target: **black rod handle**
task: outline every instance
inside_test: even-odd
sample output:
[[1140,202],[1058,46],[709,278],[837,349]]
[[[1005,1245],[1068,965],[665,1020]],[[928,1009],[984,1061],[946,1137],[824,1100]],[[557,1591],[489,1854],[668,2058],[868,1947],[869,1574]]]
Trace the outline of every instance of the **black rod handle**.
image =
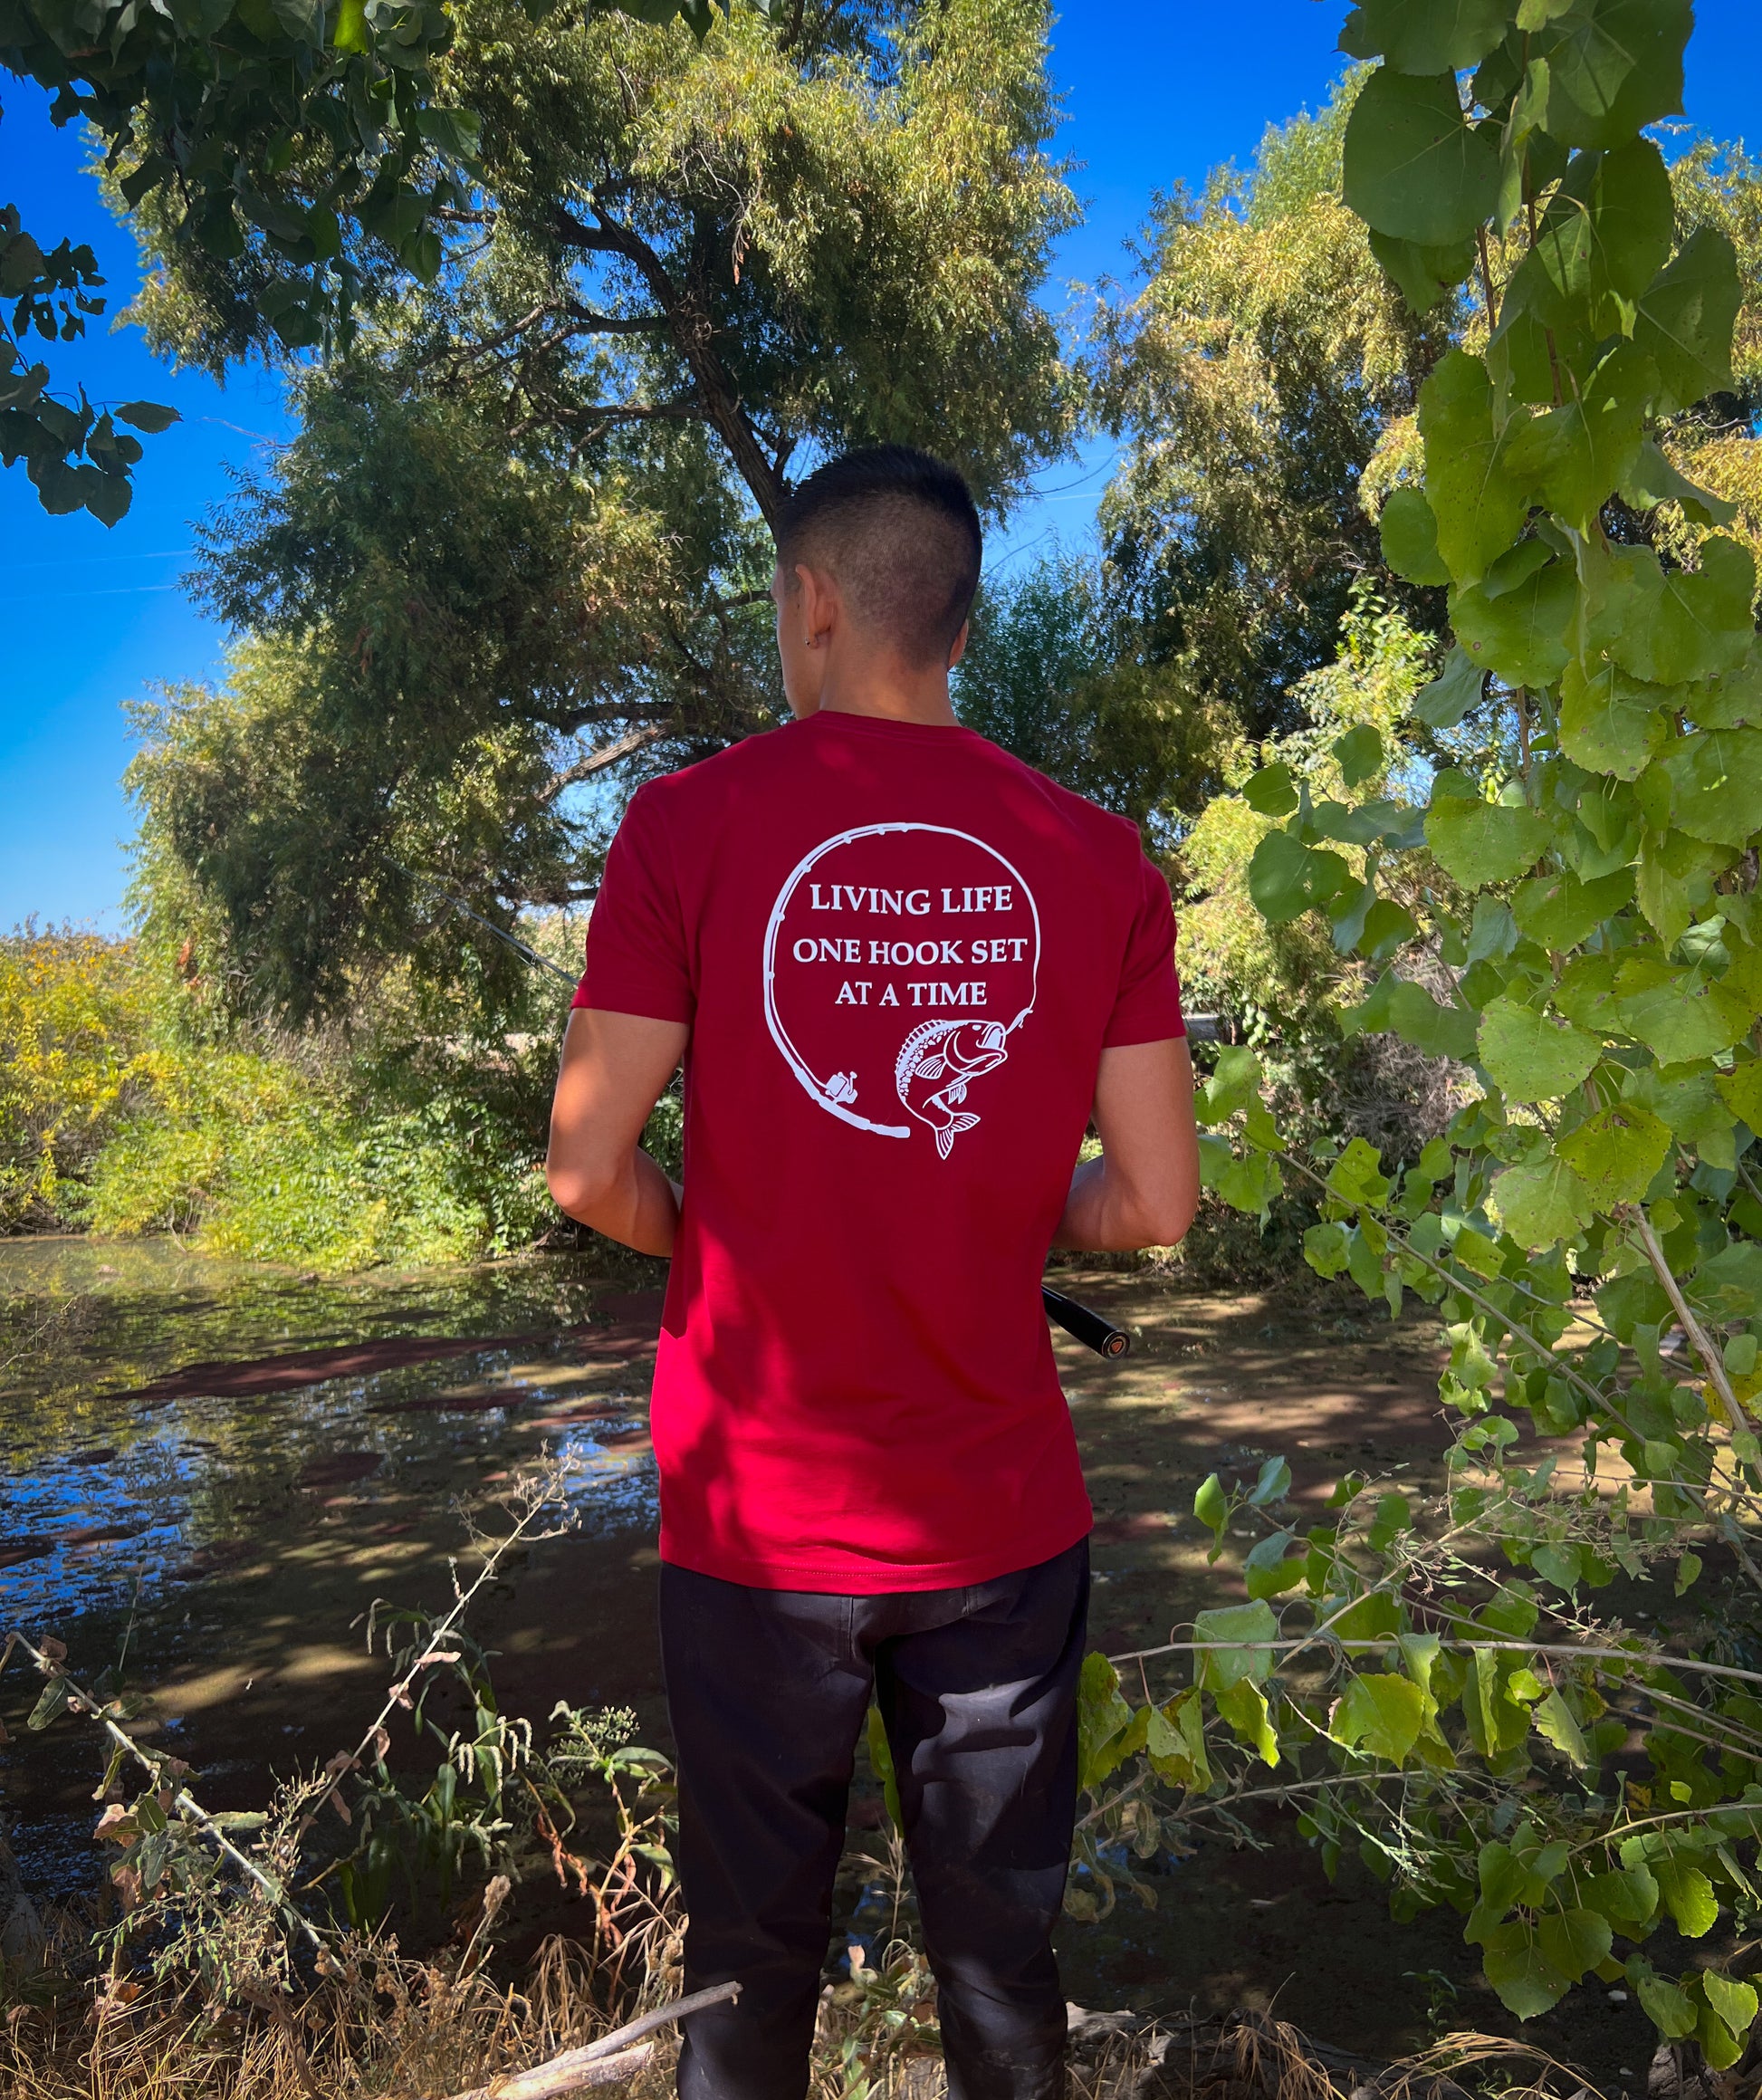
[[1130,1336],[1097,1313],[1058,1290],[1042,1285],[1042,1299],[1048,1316],[1078,1341],[1106,1359],[1116,1360],[1129,1353]]

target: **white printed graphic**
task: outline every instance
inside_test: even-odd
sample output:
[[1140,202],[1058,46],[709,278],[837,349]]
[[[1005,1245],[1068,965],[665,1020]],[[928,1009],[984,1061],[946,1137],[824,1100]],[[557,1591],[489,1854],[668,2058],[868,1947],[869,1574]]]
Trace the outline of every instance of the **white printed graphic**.
[[769,1032],[798,1080],[819,1108],[854,1127],[900,1139],[922,1127],[947,1160],[957,1137],[979,1126],[988,1079],[1007,1063],[1010,1039],[1034,1009],[1041,929],[1036,899],[1014,866],[979,838],[952,828],[916,822],[862,826],[826,839],[802,858],[784,883],[769,916],[763,953],[764,1009]]

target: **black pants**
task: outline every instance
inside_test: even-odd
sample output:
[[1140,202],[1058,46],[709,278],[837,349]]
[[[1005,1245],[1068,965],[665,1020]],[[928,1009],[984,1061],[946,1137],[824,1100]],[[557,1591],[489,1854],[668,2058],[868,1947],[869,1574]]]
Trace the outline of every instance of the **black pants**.
[[926,1947],[935,1977],[952,2100],[1048,2100],[1062,2091],[1066,2015],[1049,1936],[1062,1902],[1076,1798],[1076,1695],[1086,1628],[1089,1567],[1086,1541],[1041,1565],[968,1588],[860,1597],[750,1588],[666,1565],[661,1571],[661,1634],[670,1717],[679,1760],[679,1865],[686,1910],[685,1990],[737,1978],[742,1995],[687,2022],[678,2078],[682,2100],[802,2100],[857,1740],[874,1697],[887,1728]]

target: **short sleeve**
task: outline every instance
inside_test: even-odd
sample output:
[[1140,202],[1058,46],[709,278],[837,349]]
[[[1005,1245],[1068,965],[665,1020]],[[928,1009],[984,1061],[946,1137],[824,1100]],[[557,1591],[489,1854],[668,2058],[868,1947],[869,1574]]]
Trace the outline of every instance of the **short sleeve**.
[[1118,1047],[1179,1037],[1186,1034],[1174,963],[1175,924],[1168,885],[1153,863],[1139,856],[1139,889],[1113,1008],[1103,1040],[1104,1048]]
[[671,842],[650,788],[644,788],[629,803],[610,849],[586,935],[586,967],[573,1001],[574,1006],[690,1023],[694,1017],[695,1001],[690,954],[679,897]]

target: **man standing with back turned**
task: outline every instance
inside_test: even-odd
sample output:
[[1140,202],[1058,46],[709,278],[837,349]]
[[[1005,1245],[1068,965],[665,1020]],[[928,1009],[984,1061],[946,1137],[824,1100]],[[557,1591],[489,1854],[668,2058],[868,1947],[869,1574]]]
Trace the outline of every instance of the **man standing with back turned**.
[[[548,1178],[561,1208],[615,1240],[673,1261],[651,1410],[661,1485],[660,1634],[678,1766],[687,1990],[737,1979],[742,1995],[689,2022],[678,2072],[682,2100],[802,2100],[857,1737],[877,1701],[891,1747],[954,2100],[1040,2100],[1062,2091],[1065,2015],[1050,1939],[1065,1884],[1076,1798],[1076,1687],[1085,1637],[1090,1510],[1039,1294],[1048,1249],[1127,1250],[1181,1238],[1199,1187],[1190,1069],[1173,970],[1171,898],[1131,824],[1061,789],[956,723],[947,691],[981,570],[980,521],[962,477],[927,455],[889,446],[837,459],[800,486],[778,530],[777,638],[793,722],[641,789],[622,820],[594,911],[554,1106]],[[637,1146],[646,1117],[683,1057],[686,1102],[683,1192]],[[1076,1165],[1091,1117],[1104,1152]]]

